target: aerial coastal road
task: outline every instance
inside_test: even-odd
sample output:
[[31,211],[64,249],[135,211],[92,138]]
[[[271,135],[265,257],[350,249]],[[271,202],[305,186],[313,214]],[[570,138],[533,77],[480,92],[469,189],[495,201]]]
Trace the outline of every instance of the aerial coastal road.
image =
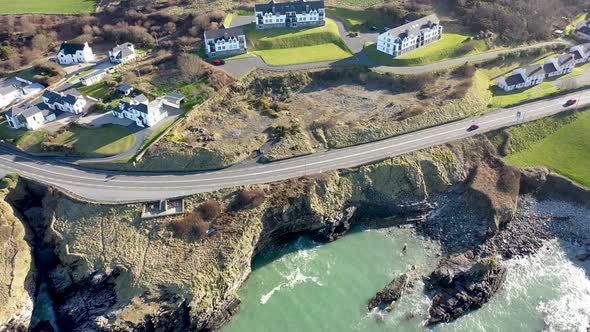
[[[89,170],[66,164],[41,161],[5,147],[0,147],[0,173],[16,172],[27,178],[55,186],[83,199],[106,203],[121,203],[161,199],[181,196],[244,185],[267,183],[340,169],[355,167],[407,153],[457,140],[501,128],[549,116],[563,111],[566,100],[573,98],[579,99],[577,107],[590,106],[590,89],[496,111],[470,118],[371,143],[314,154],[266,164],[256,164],[240,168],[231,168],[217,171],[184,173],[162,173],[158,174]],[[467,128],[473,124],[478,124],[481,128],[468,133]]]

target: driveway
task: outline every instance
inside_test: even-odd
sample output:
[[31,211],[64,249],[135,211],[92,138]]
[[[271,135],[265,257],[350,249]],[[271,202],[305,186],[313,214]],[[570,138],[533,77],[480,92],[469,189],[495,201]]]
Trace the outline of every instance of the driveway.
[[230,24],[230,27],[234,27],[243,26],[247,25],[253,22],[254,20],[253,16],[235,16],[232,20]]
[[134,121],[127,119],[123,119],[113,116],[111,112],[104,113],[92,113],[86,116],[79,119],[78,123],[92,126],[96,127],[100,127],[104,125],[111,124],[121,125],[126,127],[132,125]]

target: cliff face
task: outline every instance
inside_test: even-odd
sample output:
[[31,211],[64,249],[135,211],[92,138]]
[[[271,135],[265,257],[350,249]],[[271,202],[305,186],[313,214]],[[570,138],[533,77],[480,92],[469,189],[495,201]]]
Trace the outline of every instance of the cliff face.
[[236,293],[250,272],[250,262],[258,251],[291,235],[306,232],[323,240],[332,240],[345,233],[357,209],[375,204],[386,207],[420,201],[432,193],[443,192],[467,180],[473,169],[493,153],[476,138],[452,145],[438,147],[354,169],[327,173],[305,178],[249,188],[264,194],[265,199],[249,207],[235,208],[238,191],[228,190],[185,198],[186,212],[197,211],[202,202],[214,200],[220,203],[223,211],[211,224],[217,231],[198,240],[187,240],[175,235],[171,228],[171,222],[182,217],[141,219],[142,204],[109,206],[78,202],[52,191],[43,200],[49,228],[45,237],[54,247],[60,262],[49,274],[49,285],[54,298],[58,323],[74,330],[199,330],[219,328],[237,309],[239,302]]
[[10,193],[17,196],[17,179],[13,177],[3,179],[1,184],[3,188],[0,192],[0,331],[26,330],[30,323],[33,310],[33,300],[35,285],[33,277],[34,271],[31,248],[28,243],[28,237],[24,223],[17,216],[14,210],[6,200],[6,196]]

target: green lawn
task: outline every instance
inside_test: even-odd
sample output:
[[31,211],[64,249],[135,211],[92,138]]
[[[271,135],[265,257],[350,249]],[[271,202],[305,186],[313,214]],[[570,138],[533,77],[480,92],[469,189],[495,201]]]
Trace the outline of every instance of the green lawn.
[[78,79],[83,77],[95,71],[96,70],[92,68],[81,72],[71,77],[66,81],[69,83],[71,83]]
[[507,92],[494,86],[491,89],[493,96],[492,100],[490,104],[494,107],[505,107],[511,105],[520,103],[530,99],[535,99],[547,96],[555,93],[559,91],[557,87],[550,82],[544,82],[536,86],[526,89]]
[[324,61],[333,61],[347,58],[352,56],[352,53],[344,50],[337,45],[333,44],[321,44],[321,45],[298,47],[285,49],[267,50],[255,51],[254,53],[259,55],[263,58],[265,62],[271,65],[286,65],[317,62]]
[[387,25],[387,21],[382,19],[381,15],[375,11],[370,9],[362,10],[356,10],[347,8],[333,7],[326,8],[327,15],[338,18],[342,21],[349,31],[363,31],[369,29],[373,26],[377,27],[378,29],[382,29]]
[[6,119],[3,113],[0,117],[0,139],[5,141],[7,142],[14,143],[27,131],[21,130],[15,130],[9,127]]
[[250,45],[250,51],[261,56],[269,65],[284,65],[337,60],[349,57],[353,55],[340,37],[337,25],[333,20],[328,19],[325,26],[312,28],[296,29],[283,29],[257,30],[252,26],[247,28],[247,35]]
[[115,155],[129,150],[134,145],[136,140],[135,136],[128,128],[117,125],[108,125],[96,128],[74,125],[68,130],[62,133],[56,137],[53,143],[73,146],[78,155],[89,157],[97,157]]
[[87,95],[97,99],[103,99],[111,95],[114,91],[115,90],[111,89],[104,81],[88,86],[82,86],[78,88],[78,91],[85,95]]
[[565,32],[567,34],[573,32],[574,32],[578,24],[582,22],[586,19],[588,14],[586,13],[585,13],[578,15],[567,27],[566,25]]
[[35,13],[60,14],[74,14],[86,12],[93,12],[98,1],[96,0],[28,0],[22,1],[4,0],[0,0],[0,14],[12,14]]
[[[488,50],[486,44],[482,41],[477,40],[467,41],[468,36],[455,33],[443,33],[443,39],[404,55],[395,58],[376,49],[376,44],[371,44],[365,48],[367,55],[381,64],[393,66],[406,66],[423,65],[469,55],[477,54]],[[468,47],[467,43],[471,44]]]
[[7,121],[3,114],[0,120],[0,139],[5,141],[5,142],[13,144],[19,148],[31,152],[40,152],[39,145],[48,137],[48,133],[42,130],[37,130],[33,131],[21,129],[19,130],[15,130],[9,127]]
[[[564,125],[551,134],[531,144],[527,147],[506,157],[507,162],[523,167],[534,166],[545,166],[589,188],[590,185],[590,111],[577,113],[577,118],[573,122]],[[513,131],[525,130],[529,123],[522,126],[514,128]]]
[[233,19],[236,15],[232,13],[228,13],[225,17],[223,23],[224,27],[226,27],[227,28],[231,26],[231,23]]

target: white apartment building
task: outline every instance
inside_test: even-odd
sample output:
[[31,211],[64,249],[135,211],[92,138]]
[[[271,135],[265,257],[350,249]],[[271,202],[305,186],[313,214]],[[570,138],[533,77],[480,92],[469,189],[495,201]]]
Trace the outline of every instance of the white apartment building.
[[61,46],[57,56],[57,62],[63,65],[67,65],[81,63],[91,62],[95,60],[94,54],[87,42],[83,44],[70,43],[64,42]]
[[209,57],[221,57],[245,53],[247,52],[247,45],[245,33],[241,27],[234,27],[236,28],[231,28],[211,30],[204,32],[204,37],[206,53]]
[[433,14],[387,31],[379,35],[377,41],[377,50],[395,57],[406,54],[419,48],[435,42],[441,39],[443,28],[437,16]]
[[292,2],[288,2],[280,3],[273,0],[269,3],[265,4],[255,4],[255,17],[257,29],[280,28],[290,27],[291,28],[319,26],[325,25],[325,6],[324,1],[310,1],[300,0]]

